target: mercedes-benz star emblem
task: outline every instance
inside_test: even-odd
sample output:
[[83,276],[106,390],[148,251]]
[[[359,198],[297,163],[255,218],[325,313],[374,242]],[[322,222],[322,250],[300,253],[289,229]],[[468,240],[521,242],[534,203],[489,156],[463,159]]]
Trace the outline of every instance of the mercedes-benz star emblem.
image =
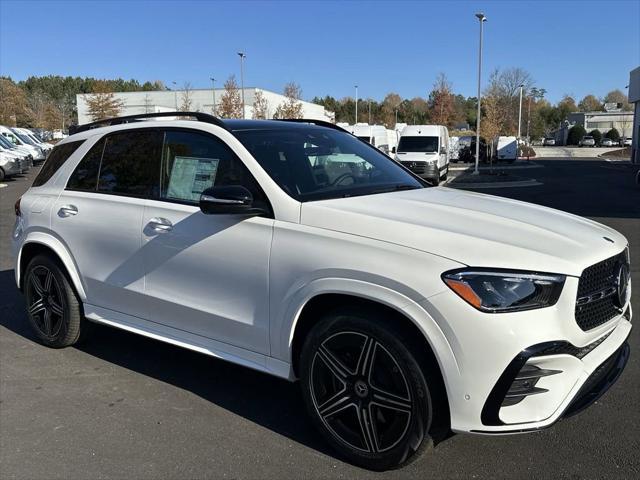
[[615,300],[616,304],[619,308],[623,308],[626,302],[627,296],[627,292],[629,281],[630,274],[628,265],[624,263],[620,263],[616,268],[615,278],[616,296]]

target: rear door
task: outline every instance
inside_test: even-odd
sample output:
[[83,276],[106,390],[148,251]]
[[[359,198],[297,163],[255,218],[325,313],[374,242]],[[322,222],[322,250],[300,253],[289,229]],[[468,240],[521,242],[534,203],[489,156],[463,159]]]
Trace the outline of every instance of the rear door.
[[272,218],[227,214],[204,215],[198,206],[201,191],[211,186],[242,185],[252,192],[255,202],[269,208],[265,195],[242,162],[225,142],[209,133],[184,129],[165,129],[164,138],[160,196],[146,203],[142,225],[142,248],[145,274],[147,317],[151,321],[263,354],[268,354],[269,310],[268,282],[269,258],[274,222]]
[[52,230],[57,232],[73,256],[83,281],[89,304],[141,317],[144,313],[144,278],[140,232],[145,200],[158,192],[162,135],[158,129],[138,129],[117,132],[105,136],[94,145],[80,162],[70,177],[65,189],[55,203],[52,212]]

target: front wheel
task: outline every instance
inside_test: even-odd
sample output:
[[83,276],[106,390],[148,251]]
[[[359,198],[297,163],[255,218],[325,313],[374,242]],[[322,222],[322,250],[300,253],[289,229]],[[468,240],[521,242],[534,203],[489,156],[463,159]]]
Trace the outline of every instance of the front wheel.
[[430,393],[423,373],[414,355],[407,347],[409,343],[380,322],[376,322],[375,315],[357,311],[341,310],[327,316],[314,327],[305,341],[301,357],[301,385],[306,406],[316,426],[336,451],[354,464],[373,470],[386,470],[402,465],[430,444],[428,433],[432,416]]

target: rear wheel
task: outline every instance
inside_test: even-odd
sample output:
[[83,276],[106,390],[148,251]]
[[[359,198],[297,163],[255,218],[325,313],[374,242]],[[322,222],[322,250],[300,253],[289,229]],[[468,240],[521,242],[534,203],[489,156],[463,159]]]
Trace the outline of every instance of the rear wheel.
[[55,348],[60,348],[72,345],[78,341],[86,323],[83,319],[81,304],[65,273],[56,261],[45,255],[38,255],[30,261],[25,271],[24,288],[29,322],[38,338],[43,344]]
[[428,435],[432,414],[430,393],[424,376],[414,355],[406,346],[410,342],[401,340],[393,330],[376,321],[375,315],[361,311],[344,309],[327,316],[314,327],[305,341],[301,357],[301,384],[306,406],[316,426],[332,446],[345,458],[356,465],[375,470],[384,470],[401,466],[431,443]]
[[4,170],[0,167],[0,181],[4,180],[5,176],[5,174]]

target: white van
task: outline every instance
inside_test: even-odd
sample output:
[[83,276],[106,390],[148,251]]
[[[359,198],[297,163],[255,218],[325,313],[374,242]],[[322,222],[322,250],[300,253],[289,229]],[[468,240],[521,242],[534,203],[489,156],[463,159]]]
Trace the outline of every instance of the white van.
[[402,130],[397,149],[395,159],[419,176],[430,180],[433,184],[438,185],[441,179],[447,179],[450,158],[449,153],[449,135],[447,127],[439,125],[409,125]]
[[348,129],[351,133],[360,139],[369,143],[388,155],[390,149],[386,129],[383,125],[370,125],[366,123],[358,123]]
[[518,146],[517,140],[515,136],[499,136],[494,139],[493,151],[495,159],[505,161],[513,162],[517,160]]
[[15,146],[23,150],[25,150],[32,155],[34,161],[45,161],[45,156],[43,151],[39,146],[31,145],[20,137],[22,136],[17,134],[10,129],[4,126],[0,126],[0,133],[6,138]]

